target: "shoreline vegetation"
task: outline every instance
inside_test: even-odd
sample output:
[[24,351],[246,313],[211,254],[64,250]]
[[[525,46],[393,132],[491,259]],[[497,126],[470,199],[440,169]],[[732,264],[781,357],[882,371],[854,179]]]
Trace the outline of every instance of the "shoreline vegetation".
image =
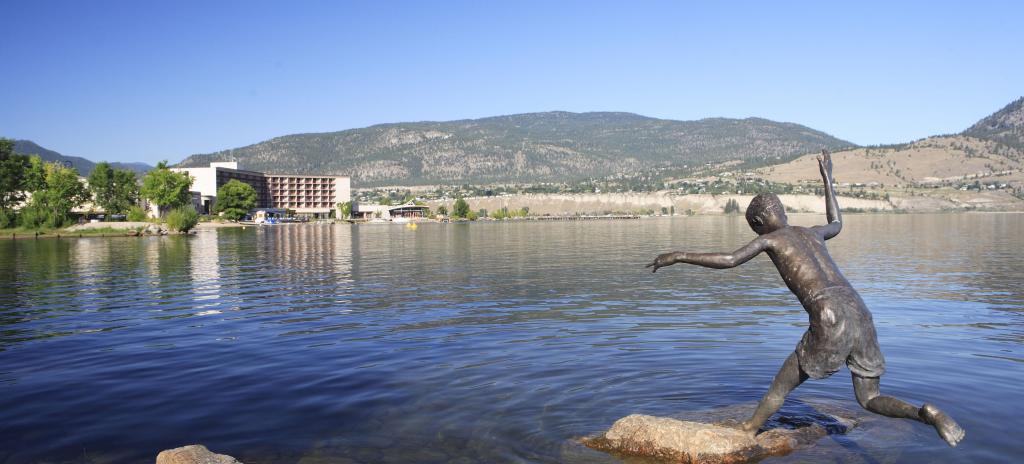
[[[188,232],[181,233],[169,231],[164,224],[152,222],[110,222],[88,223],[57,229],[38,229],[14,228],[0,229],[0,240],[66,239],[85,238],[112,238],[178,235],[192,235],[199,231],[232,228],[260,227],[250,223],[208,221],[200,223]],[[445,222],[458,223],[483,222],[498,222],[598,220],[633,219],[675,217],[720,216],[741,216],[743,211],[731,213],[673,214],[641,214],[629,213],[546,215],[534,215],[518,217],[506,217],[499,219],[484,216],[475,220],[460,218],[447,218],[443,221],[432,218],[417,218],[417,223]],[[925,211],[892,209],[865,209],[852,207],[842,209],[843,213],[850,214],[958,214],[971,213],[994,214],[1020,214],[1024,212],[1020,210],[988,210],[984,209],[930,210]],[[292,226],[349,224],[353,225],[374,224],[368,221],[350,220],[337,220],[332,223],[292,223],[275,225],[269,227]],[[798,216],[816,216],[824,213],[812,211],[791,211],[786,214]]]
[[206,230],[222,228],[246,227],[247,224],[224,222],[201,222],[187,233],[181,233],[170,231],[166,223],[152,222],[127,222],[100,222],[79,224],[63,228],[48,228],[30,229],[21,227],[0,229],[0,240],[18,240],[52,238],[56,239],[102,237],[134,237],[168,235],[188,235],[198,230]]
[[[742,215],[753,194],[681,194],[675,191],[665,190],[652,192],[590,193],[536,193],[472,196],[459,199],[438,199],[422,201],[433,213],[426,218],[412,218],[412,222],[445,222],[571,220],[634,219],[645,217],[704,216]],[[842,212],[856,214],[958,213],[971,212],[1024,212],[1024,200],[1001,192],[958,192],[951,195],[935,196],[921,192],[887,195],[883,198],[862,198],[840,195],[839,199]],[[17,240],[47,238],[127,237],[187,234],[200,230],[256,226],[250,223],[219,220],[209,217],[194,217],[183,233],[181,226],[169,225],[170,213],[163,223],[157,220],[112,222],[92,222],[63,227],[20,227],[0,229],[0,240]],[[779,194],[789,214],[824,214],[824,197],[812,194]],[[338,220],[333,223],[363,224],[371,221],[351,219]],[[459,200],[464,203],[462,215],[455,214]]]
[[[495,212],[525,210],[532,216],[615,215],[631,214],[649,216],[711,215],[733,213],[742,214],[754,194],[679,194],[673,191],[597,193],[558,193],[520,194],[464,197],[470,208],[482,218]],[[876,199],[840,195],[838,199],[843,212],[860,213],[886,212],[893,213],[925,213],[987,211],[1024,211],[1024,200],[1001,192],[968,193],[960,191],[941,197],[919,193],[892,195]],[[810,194],[790,194],[780,193],[779,196],[789,213],[825,213],[825,202],[822,196]],[[453,211],[454,198],[424,201],[433,211]]]

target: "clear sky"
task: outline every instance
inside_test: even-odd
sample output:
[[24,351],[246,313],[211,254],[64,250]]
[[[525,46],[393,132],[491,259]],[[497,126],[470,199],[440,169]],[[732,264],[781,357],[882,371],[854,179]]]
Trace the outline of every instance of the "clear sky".
[[760,117],[803,124],[859,144],[892,143],[959,131],[1024,94],[1024,2],[810,2],[806,3],[758,2],[509,2],[177,1],[0,1],[0,137],[31,139],[49,149],[98,161],[181,161],[186,155],[242,146],[290,133],[334,131],[387,122],[459,119],[538,111],[627,111],[655,117],[685,120],[713,117]]

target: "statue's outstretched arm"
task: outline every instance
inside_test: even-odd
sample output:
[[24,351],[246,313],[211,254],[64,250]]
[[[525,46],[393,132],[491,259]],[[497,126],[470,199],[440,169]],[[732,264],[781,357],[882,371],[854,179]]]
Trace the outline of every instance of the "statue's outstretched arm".
[[679,263],[693,264],[705,267],[722,269],[735,267],[746,262],[767,249],[766,241],[759,236],[743,247],[731,253],[702,253],[672,252],[659,255],[654,261],[646,266],[652,268],[652,272],[656,272],[659,268]]
[[823,226],[816,226],[811,229],[817,232],[825,241],[839,234],[842,228],[841,213],[834,190],[832,172],[832,161],[830,153],[826,150],[822,150],[822,154],[817,157],[825,188],[826,212],[828,224]]

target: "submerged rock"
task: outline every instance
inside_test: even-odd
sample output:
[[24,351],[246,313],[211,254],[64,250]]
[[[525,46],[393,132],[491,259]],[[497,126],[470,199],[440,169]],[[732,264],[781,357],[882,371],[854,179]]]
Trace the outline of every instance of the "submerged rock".
[[220,454],[216,454],[210,451],[204,445],[189,445],[182,447],[163,451],[156,457],[156,464],[243,464],[231,456]]
[[[818,423],[803,424],[795,428],[774,428],[759,434],[754,439],[737,428],[731,426],[687,421],[670,418],[634,414],[618,420],[605,434],[581,440],[583,444],[594,449],[620,455],[639,456],[680,463],[739,463],[759,460],[769,456],[779,456],[787,454],[798,448],[809,445],[829,433],[830,429]],[[838,422],[847,422],[841,418],[834,418]]]

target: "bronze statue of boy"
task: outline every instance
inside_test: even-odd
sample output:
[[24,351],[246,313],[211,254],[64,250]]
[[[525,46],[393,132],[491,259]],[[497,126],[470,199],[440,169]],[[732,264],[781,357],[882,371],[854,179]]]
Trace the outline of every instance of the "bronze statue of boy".
[[731,253],[700,253],[674,252],[662,254],[646,267],[656,269],[678,263],[694,264],[711,268],[730,268],[743,264],[762,252],[766,252],[779,271],[787,286],[798,298],[809,315],[810,326],[793,353],[785,361],[751,418],[742,424],[742,429],[753,436],[773,413],[780,408],[789,393],[808,378],[825,378],[838,371],[844,361],[851,371],[856,398],[860,405],[869,411],[890,417],[911,419],[931,425],[950,446],[956,446],[966,433],[955,421],[933,405],[925,404],[919,408],[894,397],[881,395],[878,382],[884,371],[884,360],[878,344],[871,314],[859,295],[841,273],[826,249],[825,241],[838,235],[842,228],[841,216],[833,188],[831,155],[825,150],[817,159],[825,187],[827,225],[810,227],[789,226],[783,205],[775,194],[760,194],[752,200],[746,212],[746,218],[751,228],[760,235],[743,247]]

